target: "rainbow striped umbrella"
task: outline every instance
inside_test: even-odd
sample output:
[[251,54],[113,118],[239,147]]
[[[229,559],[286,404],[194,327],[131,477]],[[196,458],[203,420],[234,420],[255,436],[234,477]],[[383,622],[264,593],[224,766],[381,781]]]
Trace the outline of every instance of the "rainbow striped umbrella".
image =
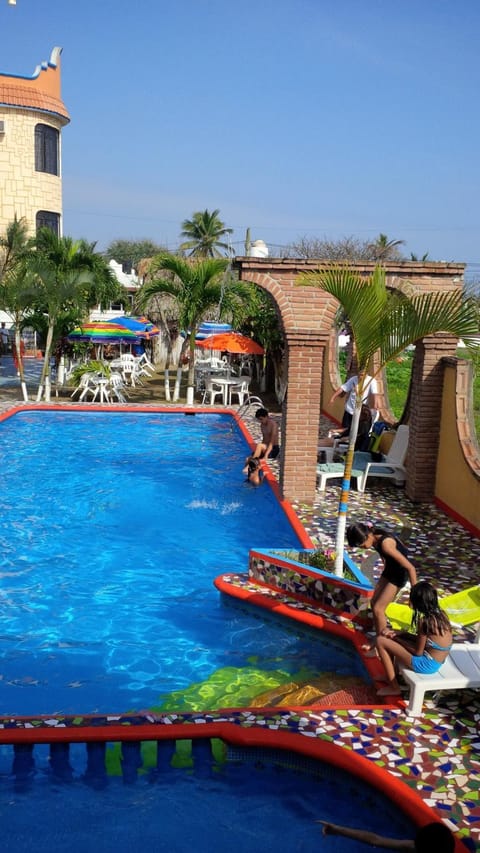
[[93,323],[85,323],[80,327],[75,329],[67,336],[69,341],[76,342],[89,342],[93,344],[123,343],[133,343],[137,341],[137,335],[132,331],[120,325],[114,324],[110,322],[95,322]]

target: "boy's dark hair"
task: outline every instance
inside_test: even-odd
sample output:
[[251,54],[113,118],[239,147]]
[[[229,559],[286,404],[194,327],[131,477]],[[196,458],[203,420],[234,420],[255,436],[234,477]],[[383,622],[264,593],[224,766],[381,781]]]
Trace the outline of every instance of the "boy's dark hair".
[[455,846],[455,841],[452,833],[445,824],[438,822],[432,822],[420,828],[417,832],[415,838],[415,850],[418,853],[431,853],[432,850],[436,853],[453,853]]
[[260,408],[256,411],[255,416],[255,418],[260,419],[261,417],[265,417],[268,416],[268,411],[264,408]]

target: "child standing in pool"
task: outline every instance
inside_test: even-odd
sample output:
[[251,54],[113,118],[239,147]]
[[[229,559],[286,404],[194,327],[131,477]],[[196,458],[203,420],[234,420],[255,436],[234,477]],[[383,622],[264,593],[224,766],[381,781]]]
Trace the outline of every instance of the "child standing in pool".
[[260,460],[251,455],[247,460],[247,481],[253,485],[258,486],[262,483],[263,479],[263,472],[260,467]]
[[[378,527],[360,523],[350,525],[347,529],[347,540],[350,547],[374,548],[381,557],[384,563],[384,569],[375,589],[371,602],[375,631],[377,637],[389,631],[387,627],[386,608],[396,597],[400,589],[409,581],[412,587],[417,583],[416,569],[408,558],[407,549],[398,537]],[[368,645],[367,652],[372,656],[376,655],[375,645]]]
[[388,685],[378,691],[379,696],[398,695],[400,691],[394,665],[395,658],[417,673],[432,674],[437,673],[447,657],[452,645],[452,629],[446,613],[440,609],[436,590],[429,582],[421,581],[412,587],[410,594],[410,605],[413,609],[412,626],[417,630],[416,643],[412,642],[408,634],[406,639],[397,633],[394,637],[378,636],[376,642],[379,655],[387,675]]

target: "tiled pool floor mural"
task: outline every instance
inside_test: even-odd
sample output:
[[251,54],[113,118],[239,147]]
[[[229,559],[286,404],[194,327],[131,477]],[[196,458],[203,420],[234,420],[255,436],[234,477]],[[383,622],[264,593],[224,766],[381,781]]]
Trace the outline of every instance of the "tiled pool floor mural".
[[[295,710],[280,708],[265,711],[252,709],[225,713],[172,715],[159,719],[158,724],[184,723],[186,727],[220,719],[242,726],[298,732],[299,736],[321,738],[363,756],[401,779],[444,819],[463,835],[480,844],[480,693],[464,690],[432,697],[430,693],[419,718],[407,718],[402,708],[379,707],[371,700],[351,709],[322,708]],[[431,580],[442,595],[459,591],[478,582],[478,567],[480,563],[480,543],[456,522],[431,505],[414,505],[407,499],[403,490],[373,480],[365,493],[350,492],[349,515],[350,520],[380,522],[399,531],[403,528],[409,531],[409,552],[420,577]],[[338,483],[327,488],[311,506],[293,506],[313,540],[321,546],[333,547],[339,491]],[[470,639],[475,632],[471,629],[455,630],[455,640]],[[258,435],[252,413],[248,420],[253,436]],[[65,725],[65,721],[51,719],[48,726]],[[11,726],[13,722],[2,719],[0,724],[2,728]],[[360,553],[351,555],[360,563]]]

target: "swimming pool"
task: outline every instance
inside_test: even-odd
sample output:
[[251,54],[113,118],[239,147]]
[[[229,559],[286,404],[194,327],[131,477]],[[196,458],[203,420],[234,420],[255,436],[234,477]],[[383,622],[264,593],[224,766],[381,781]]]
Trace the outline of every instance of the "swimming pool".
[[[83,853],[99,849],[121,853],[149,845],[164,851],[256,851],[272,841],[277,851],[312,850],[320,843],[328,849],[353,850],[338,839],[323,839],[312,819],[344,820],[346,803],[350,822],[394,834],[391,813],[376,790],[364,800],[366,782],[381,772],[378,788],[396,787],[399,801],[415,799],[405,813],[425,822],[426,806],[368,761],[359,781],[340,780],[329,769],[326,790],[307,776],[305,799],[296,768],[286,787],[278,786],[279,776],[291,774],[283,767],[263,770],[264,760],[238,777],[226,766],[227,788],[220,770],[194,757],[193,770],[152,764],[148,757],[137,760],[141,740],[151,756],[153,741],[212,737],[247,746],[273,744],[325,760],[350,770],[361,756],[325,742],[332,736],[318,728],[318,715],[273,708],[267,715],[246,711],[123,716],[81,717],[89,698],[119,705],[138,691],[144,708],[153,690],[141,671],[141,685],[127,681],[140,673],[129,669],[123,689],[102,692],[99,685],[113,676],[100,654],[107,621],[115,627],[130,620],[121,595],[136,601],[137,584],[146,594],[139,614],[135,610],[133,637],[123,632],[117,652],[125,658],[171,660],[173,635],[156,630],[147,639],[148,650],[138,644],[146,615],[158,630],[162,619],[150,609],[165,604],[161,617],[174,613],[173,626],[179,626],[181,612],[195,615],[182,627],[178,668],[187,660],[196,675],[195,658],[204,661],[199,637],[213,641],[210,665],[224,688],[251,677],[247,666],[217,668],[217,646],[206,627],[214,610],[213,628],[222,626],[218,611],[233,614],[235,625],[222,636],[223,651],[242,662],[246,652],[253,671],[287,678],[298,671],[299,662],[349,667],[359,660],[341,661],[346,648],[330,648],[321,662],[318,644],[307,635],[225,606],[211,584],[220,567],[210,573],[204,536],[211,536],[207,516],[194,529],[188,523],[186,543],[168,562],[160,543],[168,542],[177,512],[161,515],[154,482],[167,478],[185,456],[193,463],[200,455],[209,461],[210,480],[191,501],[191,481],[177,476],[188,511],[212,510],[222,531],[230,517],[248,524],[248,544],[214,540],[221,552],[221,570],[245,570],[247,550],[251,547],[298,547],[298,540],[279,504],[281,542],[271,543],[275,517],[267,530],[262,522],[269,507],[257,499],[270,490],[252,490],[238,473],[246,450],[245,441],[223,414],[210,439],[183,430],[184,415],[179,415],[176,432],[188,436],[178,449],[168,436],[149,432],[145,450],[145,426],[130,424],[126,449],[117,442],[118,423],[102,438],[99,415],[72,434],[68,419],[55,422],[61,429],[51,429],[48,412],[22,412],[20,421],[0,423],[0,441],[11,471],[2,494],[0,608],[3,618],[0,652],[13,673],[2,685],[2,699],[21,696],[38,708],[39,697],[74,703],[76,714],[68,719],[52,712],[41,720],[2,718],[2,744],[18,743],[12,765],[13,746],[0,746],[0,803],[4,841],[8,849],[45,851],[68,848]],[[209,676],[193,685],[165,693],[172,706],[186,697],[190,708],[211,706],[218,694]],[[64,661],[83,662],[86,673],[97,662],[99,677],[94,684],[60,681],[70,674]],[[94,624],[100,643],[77,631],[78,613],[72,591],[77,590],[86,611],[80,625]],[[65,776],[54,774],[54,758],[67,749],[73,770]],[[34,649],[29,651],[27,630],[9,630],[22,609],[31,628]],[[126,526],[108,522],[110,509],[115,520],[132,518],[131,505],[138,520],[131,537]],[[225,469],[237,489],[233,499],[216,475]],[[47,684],[42,684],[32,669],[45,658]],[[277,630],[279,643],[265,652],[263,641]],[[123,778],[116,776],[111,758],[119,766],[120,748],[124,753]],[[154,645],[157,632],[168,644],[159,652]],[[146,502],[140,507],[141,482],[148,483]],[[162,668],[155,673],[153,691],[158,694]],[[123,562],[129,563],[125,577],[115,576]],[[135,460],[133,479],[121,477]],[[350,800],[360,794],[358,818]],[[262,540],[251,540],[250,530],[260,531]],[[189,582],[180,590],[171,578]],[[342,711],[330,721],[342,725]],[[89,772],[90,755],[94,756],[95,771]],[[328,799],[334,790],[338,795],[336,804]],[[236,504],[242,489],[247,501]],[[74,567],[74,545],[80,554]],[[402,837],[413,834],[399,826]],[[96,433],[85,443],[85,432]],[[104,588],[115,577],[114,589]],[[21,490],[12,487],[21,477]],[[384,825],[375,821],[385,813]],[[60,464],[49,466],[49,456]],[[115,621],[118,607],[123,619]],[[212,481],[217,490],[211,499]]]
[[413,837],[415,829],[410,819],[368,782],[338,767],[286,750],[264,748],[251,748],[202,738],[191,745],[171,741],[161,744],[158,761],[153,750],[144,752],[144,772],[137,775],[119,770],[118,754],[107,748],[107,774],[87,763],[83,746],[73,745],[69,758],[72,771],[68,779],[55,775],[47,748],[36,748],[36,774],[11,774],[11,756],[5,747],[0,748],[0,805],[2,809],[2,841],[5,849],[21,853],[31,850],[33,837],[36,853],[70,849],[82,853],[100,850],[104,853],[128,853],[139,850],[209,853],[261,853],[273,847],[278,853],[314,853],[320,844],[325,851],[361,851],[366,846],[338,837],[323,837],[316,820],[321,819],[362,827],[398,838]]
[[213,579],[223,571],[246,571],[249,547],[295,548],[302,544],[268,483],[255,490],[240,473],[248,446],[229,415],[139,412],[23,411],[0,423],[0,436],[6,472],[0,500],[0,597],[3,712],[7,714],[100,713],[152,709],[175,710],[244,706],[253,698],[295,677],[305,678],[334,668],[340,676],[366,678],[364,668],[349,644],[316,635],[224,602],[213,587]]

